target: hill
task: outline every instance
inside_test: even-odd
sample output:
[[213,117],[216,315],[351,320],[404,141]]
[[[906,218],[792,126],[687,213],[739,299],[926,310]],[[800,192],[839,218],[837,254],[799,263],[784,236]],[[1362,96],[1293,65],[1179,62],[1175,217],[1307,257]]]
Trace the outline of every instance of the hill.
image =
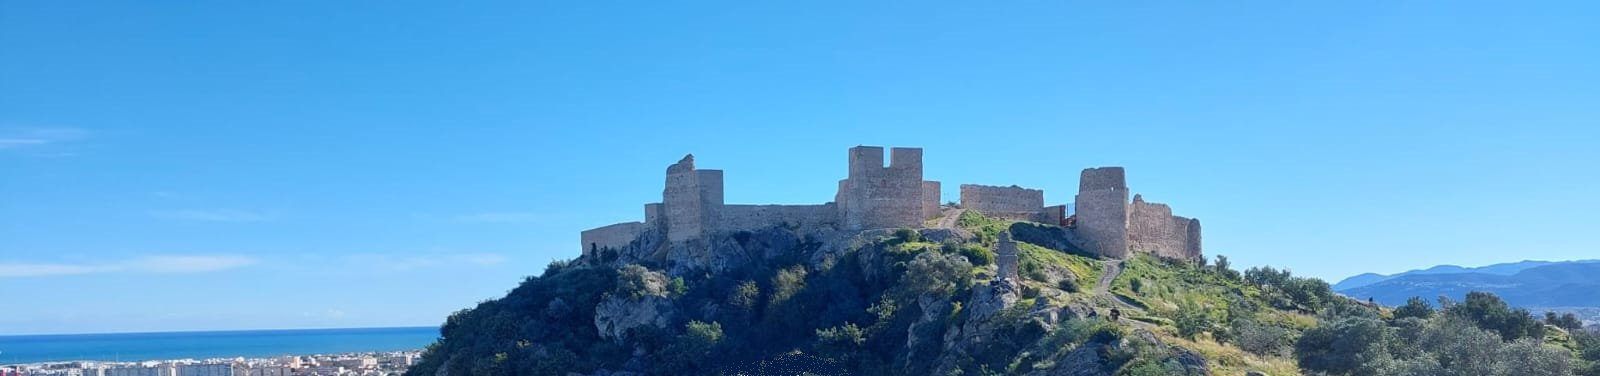
[[[1028,375],[1032,376],[1271,375],[1327,374],[1332,375],[1573,375],[1575,353],[1600,360],[1600,340],[1585,342],[1586,336],[1550,336],[1546,346],[1537,339],[1554,332],[1488,294],[1478,294],[1437,314],[1426,304],[1389,311],[1335,295],[1326,282],[1267,267],[1236,271],[1219,255],[1215,264],[1138,255],[1122,259],[1100,259],[1080,250],[1063,227],[996,219],[949,207],[925,229],[876,230],[850,234],[815,232],[784,226],[712,235],[707,248],[690,253],[654,238],[642,238],[620,249],[597,249],[575,260],[553,262],[540,276],[529,277],[507,295],[452,314],[440,328],[440,337],[405,374],[409,376],[510,375]],[[1481,369],[1458,365],[1462,349],[1495,366]],[[1466,342],[1471,348],[1442,346]]]
[[1386,305],[1403,305],[1408,298],[1415,296],[1430,298],[1441,296],[1459,298],[1474,290],[1494,293],[1513,306],[1536,308],[1555,307],[1600,307],[1600,261],[1554,262],[1528,262],[1471,269],[1465,272],[1441,273],[1417,273],[1400,275],[1360,287],[1336,290],[1346,295],[1358,298],[1370,297]]
[[1571,263],[1593,263],[1600,262],[1600,260],[1590,260],[1558,262],[1525,260],[1519,262],[1495,264],[1481,267],[1464,267],[1453,265],[1440,265],[1425,269],[1415,270],[1389,275],[1373,273],[1365,273],[1347,278],[1333,285],[1334,290],[1342,292],[1351,290],[1402,277],[1418,275],[1461,274],[1484,274],[1506,276],[1513,275],[1529,269],[1551,265]]

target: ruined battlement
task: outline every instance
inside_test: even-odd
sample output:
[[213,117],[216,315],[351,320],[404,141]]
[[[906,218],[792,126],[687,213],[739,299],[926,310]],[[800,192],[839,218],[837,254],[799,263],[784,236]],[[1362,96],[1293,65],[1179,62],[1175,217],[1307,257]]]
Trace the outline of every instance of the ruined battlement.
[[[729,205],[724,202],[723,170],[698,169],[692,154],[666,167],[661,202],[644,204],[644,221],[620,223],[583,231],[580,235],[585,255],[600,249],[628,247],[648,233],[682,249],[709,249],[703,241],[716,232],[751,231],[776,225],[794,228],[851,233],[862,230],[905,227],[918,228],[941,213],[941,182],[923,180],[922,148],[889,148],[885,166],[885,147],[857,146],[849,149],[846,178],[839,180],[833,202],[810,205]],[[1106,257],[1125,257],[1133,251],[1178,259],[1201,258],[1201,240],[1199,220],[1173,215],[1169,205],[1145,201],[1141,195],[1130,196],[1123,167],[1099,167],[1082,170],[1072,218],[1069,222],[1065,205],[1045,206],[1043,191],[1015,186],[960,185],[961,206],[993,217],[1071,227],[1079,247]],[[1014,253],[1015,243],[1001,248],[1001,254]],[[1001,272],[1015,273],[1015,266]]]
[[[904,227],[921,227],[922,221],[930,217],[925,215],[924,204],[925,200],[924,187],[937,188],[937,184],[927,185],[922,177],[922,150],[918,148],[890,148],[890,166],[883,166],[884,148],[871,146],[858,146],[850,149],[849,177],[839,182],[839,188],[835,200],[841,215],[842,228],[851,230]],[[938,201],[935,193],[933,202]]]
[[1081,174],[1079,188],[1080,192],[1085,191],[1128,189],[1125,177],[1125,171],[1123,167],[1099,167],[1084,169]]
[[1044,210],[1044,194],[1042,190],[1025,188],[1014,185],[1008,187],[966,184],[961,184],[960,189],[960,203],[963,208],[974,210],[984,213],[1021,212],[1039,212]]

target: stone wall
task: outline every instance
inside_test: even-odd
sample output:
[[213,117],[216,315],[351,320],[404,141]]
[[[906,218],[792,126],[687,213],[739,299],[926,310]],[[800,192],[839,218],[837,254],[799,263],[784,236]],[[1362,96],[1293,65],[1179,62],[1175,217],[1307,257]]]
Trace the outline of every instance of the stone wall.
[[1043,190],[1023,188],[1015,185],[1007,187],[965,184],[959,186],[961,204],[963,208],[977,211],[985,214],[1003,212],[1042,212],[1044,205]]
[[665,186],[663,193],[662,212],[669,241],[680,242],[701,238],[716,222],[717,213],[722,205],[722,174],[720,170],[695,170],[693,155],[688,155],[680,161],[668,167]]
[[1128,234],[1130,249],[1135,252],[1150,253],[1164,258],[1185,259],[1196,259],[1201,256],[1198,241],[1198,221],[1183,217],[1173,216],[1169,206],[1161,203],[1147,203],[1140,195],[1136,194],[1130,207]]
[[941,183],[936,181],[922,181],[922,215],[924,219],[928,219],[936,217],[941,213]]
[[833,226],[839,221],[836,205],[830,203],[818,205],[723,205],[721,213],[721,221],[716,228],[723,231],[754,230],[773,225],[784,224],[806,228]]
[[610,248],[615,249],[622,249],[639,237],[647,228],[646,224],[642,222],[625,222],[583,231],[580,233],[582,252],[583,256],[589,256],[593,250]]
[[1066,205],[1055,205],[1055,206],[1044,207],[1044,211],[1039,222],[1059,226],[1066,226],[1066,222],[1067,214]]
[[923,219],[923,187],[921,157],[921,148],[891,148],[891,165],[883,168],[883,147],[858,146],[850,149],[849,176],[840,183],[836,201],[843,225],[846,229],[855,230],[904,227],[921,227]]
[[653,226],[659,226],[663,224],[662,219],[663,211],[663,207],[661,203],[649,203],[644,205],[645,217],[645,224]]
[[1076,222],[1075,234],[1085,241],[1084,249],[1104,256],[1121,258],[1126,256],[1128,251],[1127,227],[1128,223],[1128,189],[1126,185],[1123,168],[1119,167],[1086,168],[1081,174],[1079,193],[1075,196]]
[[1193,259],[1199,259],[1204,258],[1202,243],[1201,226],[1199,219],[1191,219],[1183,217],[1174,216],[1174,221],[1188,221],[1185,227],[1186,233],[1186,247],[1183,253]]
[[1009,231],[1000,231],[996,249],[997,280],[1008,280],[1020,282],[1019,273],[1018,274],[1020,258],[1018,244],[1012,240]]

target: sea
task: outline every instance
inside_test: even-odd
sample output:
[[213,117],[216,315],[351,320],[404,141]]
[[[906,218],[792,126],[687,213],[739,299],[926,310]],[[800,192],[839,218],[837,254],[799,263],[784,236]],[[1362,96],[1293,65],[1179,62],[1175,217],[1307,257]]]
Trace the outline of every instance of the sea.
[[396,327],[386,328],[264,330],[94,334],[0,336],[0,364],[15,364],[82,360],[105,361],[130,361],[243,357],[247,358],[342,353],[400,351],[421,349],[438,339],[438,327]]

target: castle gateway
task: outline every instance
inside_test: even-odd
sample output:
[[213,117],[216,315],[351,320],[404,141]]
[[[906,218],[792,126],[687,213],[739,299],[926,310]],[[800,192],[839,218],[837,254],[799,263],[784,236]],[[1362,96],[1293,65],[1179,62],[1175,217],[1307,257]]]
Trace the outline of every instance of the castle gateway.
[[[700,248],[710,233],[748,231],[774,226],[786,226],[847,233],[886,228],[921,228],[942,213],[940,182],[923,180],[922,148],[888,148],[889,164],[884,164],[885,147],[861,146],[850,148],[847,178],[840,180],[833,202],[811,205],[762,205],[726,204],[723,199],[723,170],[697,169],[692,154],[667,167],[661,202],[644,204],[644,221],[609,225],[584,231],[580,234],[584,255],[603,249],[622,249],[636,244],[645,235],[664,236],[667,244]],[[1133,253],[1146,253],[1173,259],[1199,259],[1202,254],[1199,220],[1172,215],[1172,209],[1164,204],[1147,202],[1139,195],[1130,196],[1123,167],[1102,167],[1083,169],[1071,214],[1065,205],[1044,206],[1043,191],[1015,186],[993,186],[966,184],[960,186],[960,209],[976,211],[992,217],[1035,222],[1069,228],[1081,247],[1102,256],[1120,258]]]

